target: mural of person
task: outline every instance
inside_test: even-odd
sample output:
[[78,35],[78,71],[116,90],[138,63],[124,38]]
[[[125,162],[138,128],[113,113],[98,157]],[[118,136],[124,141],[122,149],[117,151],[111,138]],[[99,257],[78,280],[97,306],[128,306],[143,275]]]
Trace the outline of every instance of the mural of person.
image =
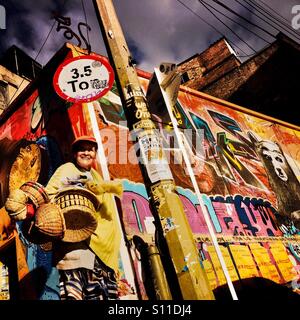
[[37,181],[43,184],[46,182],[47,166],[48,163],[45,151],[37,145],[35,141],[31,141],[23,139],[16,141],[5,138],[0,141],[0,148],[1,156],[0,163],[1,169],[0,173],[1,195],[0,207],[4,206],[7,197],[10,191],[17,189],[24,183],[28,181]]
[[[104,192],[100,192],[99,198],[101,205],[97,217],[97,227],[91,236],[86,239],[77,242],[57,241],[53,243],[54,264],[59,271],[60,277],[60,296],[61,300],[105,300],[118,298],[118,290],[116,278],[116,271],[118,267],[118,258],[120,242],[120,233],[117,222],[111,194]],[[98,145],[94,137],[87,136],[83,136],[76,139],[72,145],[72,150],[74,157],[74,162],[68,162],[60,166],[55,172],[46,186],[47,193],[51,199],[62,190],[71,186],[83,187],[92,186],[97,191],[104,183],[98,172],[92,167],[96,158],[96,153]],[[68,225],[66,221],[66,229]]]
[[[4,205],[7,198],[11,191],[19,189],[21,185],[28,181],[38,182],[42,184],[46,184],[50,177],[58,166],[63,162],[61,153],[58,144],[54,138],[47,136],[41,136],[36,141],[23,139],[17,141],[4,138],[0,141],[0,148],[2,156],[0,160],[1,165],[0,176],[1,194],[0,198],[2,209],[0,210],[5,210]],[[36,292],[36,298],[55,300],[59,299],[59,295],[57,291],[58,283],[58,275],[56,269],[52,267],[52,252],[43,245],[31,242],[32,239],[26,233],[27,229],[30,224],[30,218],[25,221],[11,222],[11,226],[15,231],[21,249],[19,251],[25,255],[26,259],[26,265],[32,275],[36,280],[33,287],[39,283]],[[21,282],[19,286],[23,286]]]
[[289,225],[292,221],[295,227],[300,231],[300,184],[287,159],[278,143],[268,140],[254,140],[254,136],[251,137],[254,143],[255,149],[266,170],[269,181],[273,191],[275,192],[277,200],[277,208],[278,212],[277,219],[280,224]]

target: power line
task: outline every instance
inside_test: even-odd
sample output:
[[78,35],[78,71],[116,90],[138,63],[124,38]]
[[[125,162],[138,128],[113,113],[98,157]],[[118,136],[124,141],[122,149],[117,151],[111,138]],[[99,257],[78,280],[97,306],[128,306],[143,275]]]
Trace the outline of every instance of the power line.
[[[43,43],[37,54],[33,60],[36,62],[38,61],[36,61],[38,57],[45,45],[48,40],[49,37],[55,25],[55,21],[54,23],[50,29],[50,30],[47,35],[46,38]],[[23,78],[18,88],[12,96],[8,103],[9,106],[10,104],[17,93],[21,87],[23,83],[25,80],[25,78]]]
[[217,0],[211,0],[214,2],[225,9],[226,10],[237,16],[241,19],[252,25],[257,28],[261,30],[270,36],[274,38],[275,38],[275,36],[265,29],[254,23],[248,19],[237,13],[233,10],[221,2]]
[[[202,0],[197,0],[203,4],[204,3],[215,11],[219,13],[233,22],[238,25],[245,29],[249,32],[253,34],[257,37],[269,44],[271,44],[271,42],[270,42],[259,35],[255,32],[248,28],[244,25],[240,23],[228,16],[211,5],[207,3]],[[225,23],[223,22],[222,22],[223,24]],[[211,12],[210,9],[209,11]]]
[[178,2],[188,10],[200,19],[207,24],[217,32],[221,35],[223,36],[223,34],[216,28],[211,24],[208,22],[194,11],[180,0],[175,0]]
[[284,17],[278,13],[276,12],[278,11],[276,11],[271,7],[264,2],[260,0],[257,0],[263,4],[272,11],[278,16],[282,18],[284,20],[289,23],[291,21],[289,21]]
[[[244,40],[233,30],[228,26],[215,14],[206,6],[207,4],[200,0],[198,0],[200,4],[202,4],[215,18],[227,28],[240,40],[244,43],[245,43],[247,47],[251,49],[252,51],[256,53],[256,50],[252,47]],[[245,55],[247,54],[243,51],[243,52]]]
[[[193,14],[208,25],[212,28],[219,34],[224,37],[226,36],[221,32],[214,26],[207,21],[199,15],[189,7],[186,5],[180,0],[175,0],[178,2]],[[233,46],[237,48],[246,55],[246,54],[240,47],[229,40],[227,41]]]
[[[294,29],[290,28],[290,26],[285,27],[287,26],[284,23],[276,21],[276,18],[272,18],[274,17],[268,12],[266,15],[264,12],[261,12],[261,9],[254,4],[254,6],[251,2],[250,0],[248,3],[248,0],[244,0],[247,4],[247,5],[251,7],[261,15],[267,18],[270,21],[268,21],[264,19],[258,15],[252,10],[248,9],[250,8],[246,6],[238,0],[234,0],[253,14],[265,22],[273,28],[278,31],[281,32],[281,29],[289,33],[293,36],[299,39],[300,39],[299,35]],[[294,33],[297,35],[292,35],[292,33]],[[281,23],[282,25],[278,24]],[[273,25],[275,24],[276,26]]]
[[[270,24],[271,23],[260,16],[258,15],[252,10],[247,6],[242,3],[242,2],[238,0],[233,0],[235,1],[241,6],[247,10],[252,14],[260,19],[269,25],[273,28],[278,31],[279,31],[281,30],[277,28]],[[245,0],[243,1],[247,3],[247,5],[248,5],[252,7],[257,11],[259,11],[254,6],[250,4]],[[264,14],[261,15],[265,16]]]
[[[56,21],[55,20],[51,27],[41,47],[37,53],[35,57],[34,59],[33,57],[34,62],[37,62],[37,59],[47,42],[52,31],[55,25]],[[15,96],[21,87],[23,83],[25,80],[25,78],[24,77],[19,85],[19,86],[15,92],[12,96],[8,103],[8,107],[9,106]],[[64,0],[64,2],[62,6],[62,10],[64,8],[68,0]]]
[[[81,2],[84,14],[85,22],[88,27],[87,17],[85,8],[84,4],[84,0],[81,0]],[[88,51],[91,51],[91,46],[89,36],[89,29],[87,26],[87,34],[88,48],[89,46]]]

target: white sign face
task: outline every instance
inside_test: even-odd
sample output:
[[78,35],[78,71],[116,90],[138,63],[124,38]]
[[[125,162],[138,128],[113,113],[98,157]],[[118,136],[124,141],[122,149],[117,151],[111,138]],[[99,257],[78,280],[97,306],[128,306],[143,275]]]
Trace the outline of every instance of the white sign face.
[[81,56],[65,60],[58,68],[54,76],[53,83],[55,90],[59,96],[68,101],[75,102],[89,102],[98,99],[107,93],[113,85],[114,77],[113,69],[103,57],[87,55],[89,56]]

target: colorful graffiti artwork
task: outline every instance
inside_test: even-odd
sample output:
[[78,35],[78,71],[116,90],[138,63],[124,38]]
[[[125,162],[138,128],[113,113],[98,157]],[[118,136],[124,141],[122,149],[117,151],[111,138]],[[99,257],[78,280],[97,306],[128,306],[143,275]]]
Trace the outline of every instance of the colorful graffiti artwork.
[[[299,245],[300,194],[299,190],[300,172],[300,132],[232,108],[228,105],[200,93],[181,90],[173,111],[183,134],[194,174],[202,195],[202,199],[218,240],[232,280],[250,277],[264,277],[281,284],[297,282],[300,262]],[[91,121],[85,105],[64,103],[49,89],[35,88],[28,96],[0,126],[0,150],[5,156],[0,158],[1,208],[3,206],[13,179],[20,183],[29,176],[44,185],[57,167],[71,157],[69,146],[75,136],[93,133]],[[108,94],[92,104],[95,112],[105,158],[97,160],[104,162],[111,179],[122,179],[124,190],[123,199],[116,201],[120,218],[120,222],[134,271],[138,294],[141,299],[148,299],[146,284],[143,279],[140,257],[134,245],[133,237],[138,236],[148,243],[156,243],[155,220],[136,153],[136,141],[127,127],[125,114],[115,85]],[[162,102],[157,109],[150,110],[162,138],[164,147],[168,154],[169,165],[188,221],[199,252],[199,260],[206,271],[212,290],[222,285],[226,280],[211,241],[203,213],[182,157],[182,152],[178,147],[167,110]],[[50,265],[52,252],[28,241],[22,232],[22,222],[17,227],[26,253],[28,266],[30,271],[43,269],[44,285],[40,290],[39,299],[59,299],[57,270]],[[149,83],[149,78],[140,76],[140,81],[146,94]],[[22,177],[13,177],[14,172],[20,172],[19,167],[28,169]],[[120,260],[120,269],[130,267]],[[101,172],[102,168],[98,163],[97,169]]]

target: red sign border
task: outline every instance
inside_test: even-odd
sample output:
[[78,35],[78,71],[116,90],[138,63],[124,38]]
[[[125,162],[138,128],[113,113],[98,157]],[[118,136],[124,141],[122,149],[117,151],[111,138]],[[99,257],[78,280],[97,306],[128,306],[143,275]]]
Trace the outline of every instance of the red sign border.
[[[105,95],[112,87],[114,82],[114,72],[112,67],[107,60],[103,57],[91,55],[83,55],[85,56],[80,56],[67,59],[62,63],[60,64],[55,73],[53,79],[53,85],[56,92],[60,97],[69,102],[90,102],[96,100],[101,97]],[[98,61],[103,65],[105,66],[108,71],[109,75],[109,79],[107,88],[106,88],[99,93],[99,94],[92,97],[80,99],[71,97],[67,95],[63,92],[59,86],[58,81],[59,76],[65,66],[72,62],[82,59],[90,59]]]

